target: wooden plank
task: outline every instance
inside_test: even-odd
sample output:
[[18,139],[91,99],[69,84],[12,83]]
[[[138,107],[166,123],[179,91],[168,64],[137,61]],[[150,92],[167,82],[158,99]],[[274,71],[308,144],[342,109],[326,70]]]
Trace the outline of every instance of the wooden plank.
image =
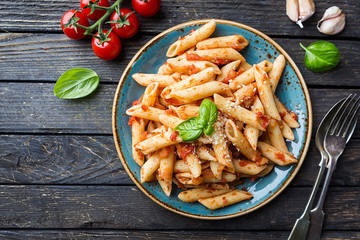
[[[114,94],[116,89],[116,85],[110,84],[101,84],[98,90],[90,96],[82,99],[74,100],[65,100],[57,98],[53,94],[53,83],[14,83],[0,82],[0,109],[0,133],[4,132],[55,133],[69,133],[74,134],[81,133],[104,134],[112,134],[111,123],[111,112]],[[310,93],[312,101],[314,117],[314,127],[317,127],[321,119],[328,110],[335,102],[351,93],[356,93],[360,94],[360,89],[355,90],[351,89],[310,89]],[[360,137],[360,127],[355,130],[354,136]]]
[[[305,28],[301,29],[286,16],[285,2],[279,4],[278,0],[259,1],[244,1],[231,3],[231,1],[209,1],[206,5],[206,11],[202,2],[189,0],[163,0],[160,12],[151,18],[146,18],[139,16],[141,26],[140,31],[145,32],[158,33],[178,24],[193,20],[215,18],[231,20],[243,23],[258,29],[268,34],[276,35],[309,36],[323,37],[323,35],[317,31],[316,26],[317,21],[320,20],[325,10],[329,7],[334,5],[341,7],[346,15],[346,28],[338,37],[360,37],[360,31],[357,25],[358,19],[358,10],[360,7],[359,1],[354,0],[345,2],[340,0],[332,1],[330,6],[327,1],[316,1],[316,12],[313,17],[305,22]],[[59,1],[52,1],[48,0],[39,2],[25,1],[19,4],[15,1],[8,0],[3,2],[0,13],[0,29],[8,31],[44,32],[45,31],[60,32],[60,20],[62,15],[66,10],[75,9],[79,9],[79,3],[71,0]],[[130,1],[124,1],[123,7],[132,8]]]
[[[0,232],[0,237],[3,239],[22,240],[25,238],[34,240],[47,238],[48,240],[57,239],[104,239],[102,238],[111,239],[127,239],[142,240],[146,239],[150,240],[154,239],[155,240],[161,239],[165,240],[180,239],[184,239],[201,240],[205,239],[212,240],[223,239],[236,240],[240,239],[255,240],[262,239],[273,240],[286,239],[290,232],[288,231],[133,231],[95,230],[4,230]],[[360,233],[355,231],[323,231],[322,236],[322,240],[346,239],[350,240],[352,239],[356,240],[360,238]]]
[[[134,186],[34,186],[30,185],[24,186],[5,185],[0,187],[1,198],[0,207],[1,216],[0,223],[0,228],[105,228],[118,229],[169,230],[173,229],[202,230],[229,230],[233,229],[242,230],[290,230],[296,220],[302,212],[311,188],[288,188],[276,199],[264,207],[250,214],[228,220],[212,221],[192,219],[175,214],[159,206],[148,198]],[[325,215],[324,230],[360,230],[360,218],[358,197],[360,193],[360,187],[349,187],[345,188],[330,188],[325,206]]]
[[[130,40],[123,40],[123,50],[119,57],[113,61],[103,61],[97,58],[92,51],[90,39],[81,40],[77,41],[69,39],[64,35],[60,34],[0,34],[0,58],[7,61],[0,61],[0,68],[3,72],[0,76],[0,80],[7,80],[22,81],[26,80],[39,81],[51,81],[55,82],[63,72],[74,67],[83,67],[90,68],[97,72],[101,78],[101,82],[117,82],[126,66],[134,55],[152,36],[146,35],[138,35],[134,38]],[[274,38],[287,51],[297,64],[308,84],[312,85],[335,86],[360,86],[360,67],[358,63],[360,59],[358,52],[360,48],[360,41],[350,41],[330,40],[339,47],[342,56],[342,60],[340,64],[335,70],[322,73],[315,73],[307,69],[304,64],[304,52],[299,45],[300,41],[306,46],[319,39],[288,39]]]
[[[30,135],[26,136],[12,135],[0,135],[0,184],[83,184],[87,185],[98,184],[134,185],[132,181],[128,176],[119,159],[114,145],[112,136],[48,136]],[[332,179],[331,186],[360,186],[360,170],[358,167],[358,158],[360,151],[358,147],[360,144],[360,139],[352,139],[340,159]],[[313,142],[312,140],[307,157],[301,169],[291,185],[293,186],[313,186],[317,174],[320,155]]]
[[23,136],[14,135],[10,136],[0,136],[0,183],[15,184],[123,184],[134,184],[125,171],[117,154],[112,136]]

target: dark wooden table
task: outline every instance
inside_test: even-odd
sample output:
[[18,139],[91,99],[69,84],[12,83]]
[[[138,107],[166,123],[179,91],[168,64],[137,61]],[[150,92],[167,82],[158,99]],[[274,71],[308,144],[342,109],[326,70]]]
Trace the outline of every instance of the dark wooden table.
[[[60,30],[60,18],[65,11],[79,8],[79,1],[68,0],[18,1],[4,0],[0,6],[0,239],[97,239],[101,238],[120,239],[128,238],[145,239],[286,239],[296,219],[301,215],[313,185],[318,168],[319,156],[313,140],[306,159],[296,178],[284,192],[268,205],[250,214],[233,219],[218,221],[204,221],[187,218],[164,209],[147,198],[132,182],[123,168],[117,155],[113,140],[111,126],[111,108],[116,87],[123,70],[137,50],[155,35],[172,26],[191,20],[207,18],[217,18],[237,21],[256,28],[274,38],[292,57],[299,67],[308,85],[313,105],[314,121],[314,132],[324,114],[335,102],[351,93],[360,93],[360,2],[356,0],[316,1],[317,13],[304,24],[305,28],[301,29],[285,16],[285,1],[274,0],[252,1],[221,1],[163,0],[160,12],[152,18],[139,17],[141,24],[140,32],[133,38],[123,41],[123,51],[115,61],[102,61],[93,54],[89,38],[78,41],[68,39]],[[325,206],[324,239],[360,239],[360,128],[358,127],[340,160],[332,180]],[[101,78],[100,86],[96,92],[87,98],[69,101],[60,99],[53,95],[54,83],[63,72],[74,67],[86,67],[95,70]],[[305,68],[303,61],[304,53],[299,46],[300,41],[305,45],[321,39],[333,42],[340,50],[342,57],[340,65],[334,70],[323,73],[314,73]],[[341,7],[346,15],[347,27],[340,35],[328,37],[316,31],[316,21],[320,19],[325,9],[333,5]],[[125,0],[125,7],[131,8],[130,0]]]

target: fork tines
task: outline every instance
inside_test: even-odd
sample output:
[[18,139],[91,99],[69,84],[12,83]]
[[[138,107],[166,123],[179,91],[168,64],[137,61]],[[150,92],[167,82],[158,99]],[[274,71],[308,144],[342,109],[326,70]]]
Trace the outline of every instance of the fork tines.
[[356,122],[358,115],[360,107],[360,98],[356,96],[358,95],[356,94],[350,94],[342,104],[338,110],[330,125],[329,132],[330,135],[334,135],[334,133],[337,137],[340,136],[344,138],[348,135],[348,132],[351,126],[353,126]]

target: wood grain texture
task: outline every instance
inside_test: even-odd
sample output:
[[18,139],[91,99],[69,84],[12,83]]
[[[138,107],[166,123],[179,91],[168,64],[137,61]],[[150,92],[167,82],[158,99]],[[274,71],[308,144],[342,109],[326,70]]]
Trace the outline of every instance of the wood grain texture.
[[[329,3],[325,1],[316,1],[316,13],[308,20],[304,24],[305,28],[301,29],[286,16],[285,1],[280,4],[278,0],[255,1],[238,1],[236,2],[225,0],[208,1],[205,8],[202,2],[189,0],[163,0],[161,3],[161,10],[153,17],[149,18],[145,18],[138,15],[141,25],[140,32],[158,33],[178,24],[192,20],[215,18],[231,20],[243,23],[258,29],[268,34],[275,35],[308,36],[325,37],[315,29],[317,21],[320,20],[325,10],[329,7],[334,5],[341,7],[346,15],[346,28],[338,37],[360,37],[360,31],[358,27],[360,2],[356,0],[346,1],[336,0]],[[0,29],[8,31],[55,32],[60,32],[60,20],[63,13],[68,9],[79,9],[79,4],[77,1],[67,0],[62,1],[58,0],[35,1],[22,1],[21,5],[14,1],[7,0],[3,2],[0,11]],[[123,7],[132,8],[130,1],[124,1]]]
[[[53,83],[14,83],[0,82],[0,88],[2,91],[0,95],[0,133],[22,132],[41,133],[68,133],[75,134],[79,133],[100,134],[112,134],[111,123],[111,112],[116,85],[112,84],[100,84],[98,90],[86,98],[75,100],[66,100],[57,98],[53,94]],[[339,89],[335,90],[327,89],[310,89],[310,93],[313,107],[314,119],[314,132],[323,117],[330,107],[340,99],[345,97],[350,93],[356,93],[360,94],[360,89]],[[357,127],[354,136],[360,138],[360,127]],[[127,125],[122,127],[127,129]]]
[[[90,68],[97,72],[101,78],[101,82],[118,82],[123,71],[131,59],[140,48],[153,37],[149,35],[139,35],[129,40],[123,40],[123,49],[119,57],[113,61],[105,61],[101,60],[95,56],[91,48],[90,39],[78,40],[79,41],[72,40],[61,34],[27,34],[13,33],[11,34],[0,34],[0,68],[3,72],[0,76],[0,81],[5,80],[24,81],[28,80],[35,81],[56,81],[62,73],[71,68],[76,67],[81,67]],[[300,42],[306,46],[319,39],[288,39],[274,38],[289,54],[297,64],[308,85],[329,86],[360,86],[360,67],[358,63],[360,62],[360,41],[351,41],[331,40],[340,50],[342,58],[341,63],[334,70],[323,73],[315,73],[307,69],[304,64],[304,52],[299,45]],[[262,60],[267,56],[261,56]],[[275,59],[268,59],[272,61]]]
[[[286,239],[291,231],[230,231],[158,231],[125,231],[103,230],[4,230],[0,232],[0,236],[2,239],[23,240],[24,238],[34,240],[47,238],[48,240],[59,239],[84,239],[88,240],[107,239],[116,239],[114,240],[124,239],[145,240],[143,239],[154,240],[162,239],[167,240],[178,239],[201,240],[205,239],[210,240],[226,239],[233,240],[245,239],[248,240],[257,240],[261,239],[274,240],[279,240]],[[360,233],[355,231],[323,231],[322,236],[322,240],[330,240],[341,239],[356,240],[360,238]]]
[[[193,230],[269,230],[290,230],[295,221],[300,215],[310,192],[312,188],[288,188],[273,201],[264,207],[252,213],[233,219],[214,221],[191,219],[171,212],[163,208],[152,201],[134,186],[42,186],[22,185],[18,186],[9,185],[0,187],[1,198],[0,207],[0,228],[90,228],[135,229],[151,230],[155,229],[168,230],[182,229]],[[351,230],[360,229],[359,216],[360,218],[358,197],[360,193],[360,187],[348,187],[346,188],[330,188],[324,210],[327,214],[325,217],[324,230]]]
[[[106,185],[110,184],[121,185],[134,185],[123,168],[116,151],[112,136],[46,136],[30,135],[26,136],[12,135],[0,135],[0,184],[63,184]],[[360,170],[358,167],[358,162],[360,139],[351,140],[339,161],[331,182],[331,186],[360,186]],[[320,155],[315,146],[314,141],[311,141],[309,152],[301,169],[290,186],[313,186],[318,170],[318,164],[320,160]]]

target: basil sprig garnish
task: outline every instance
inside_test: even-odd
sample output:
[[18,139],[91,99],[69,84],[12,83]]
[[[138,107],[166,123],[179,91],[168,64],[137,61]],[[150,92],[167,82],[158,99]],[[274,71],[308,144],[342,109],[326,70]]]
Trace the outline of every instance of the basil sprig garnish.
[[98,87],[99,81],[99,76],[93,70],[85,68],[73,68],[63,73],[57,81],[54,88],[54,94],[58,97],[64,99],[74,99],[84,97],[88,95],[94,91]]
[[311,44],[307,47],[304,47],[300,42],[300,46],[306,51],[305,56],[305,63],[306,67],[315,72],[321,72],[329,70],[335,67],[339,64],[340,60],[340,53],[337,47],[333,44],[329,42],[325,41],[318,41]]
[[205,98],[200,105],[199,113],[199,117],[193,117],[186,120],[181,123],[174,128],[174,131],[178,131],[180,136],[184,142],[192,142],[201,137],[204,131],[206,136],[212,135],[215,131],[213,125],[216,121],[218,116],[218,110],[216,105],[211,101]]

